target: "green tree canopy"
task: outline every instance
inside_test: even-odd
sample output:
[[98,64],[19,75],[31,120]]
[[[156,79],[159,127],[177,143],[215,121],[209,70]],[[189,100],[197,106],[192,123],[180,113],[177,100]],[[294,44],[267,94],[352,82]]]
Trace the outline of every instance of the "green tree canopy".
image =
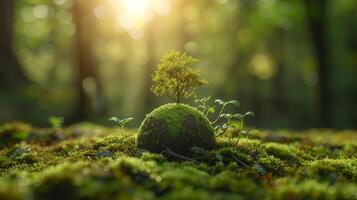
[[197,59],[190,56],[185,52],[172,51],[165,54],[158,65],[154,75],[153,76],[153,80],[154,84],[151,90],[158,96],[168,96],[178,104],[183,98],[187,98],[193,96],[197,87],[201,87],[207,85],[208,83],[207,81],[201,78],[201,74],[199,70],[192,68],[197,63]]

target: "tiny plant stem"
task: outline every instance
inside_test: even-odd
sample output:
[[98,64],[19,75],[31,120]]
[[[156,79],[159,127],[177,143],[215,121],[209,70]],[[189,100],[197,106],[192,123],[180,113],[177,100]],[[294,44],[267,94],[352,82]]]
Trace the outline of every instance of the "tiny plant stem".
[[206,109],[206,102],[204,100],[203,104],[205,115],[206,117],[208,113],[208,109]]
[[238,133],[237,140],[235,146],[238,144],[240,135],[241,135],[243,128],[244,121],[244,117],[242,117],[240,125],[240,129]]
[[206,106],[206,102],[205,100],[203,104],[205,112],[205,116],[207,117],[209,113],[209,107],[207,110]]
[[178,90],[176,103],[180,103],[181,99],[181,92]]
[[222,113],[226,105],[223,105],[216,119],[214,119],[216,120],[211,123],[213,124],[217,123],[220,118],[220,116]]

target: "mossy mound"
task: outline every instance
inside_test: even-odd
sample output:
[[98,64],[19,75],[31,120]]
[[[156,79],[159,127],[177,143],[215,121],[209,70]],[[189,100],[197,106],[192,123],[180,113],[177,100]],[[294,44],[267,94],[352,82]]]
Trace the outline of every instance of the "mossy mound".
[[187,105],[181,104],[167,104],[157,108],[149,114],[147,116],[140,127],[137,140],[137,148],[148,150],[152,152],[159,153],[168,149],[176,153],[187,155],[191,153],[191,147],[198,147],[209,150],[215,148],[216,142],[213,128],[210,124],[207,118],[203,113],[196,109]]

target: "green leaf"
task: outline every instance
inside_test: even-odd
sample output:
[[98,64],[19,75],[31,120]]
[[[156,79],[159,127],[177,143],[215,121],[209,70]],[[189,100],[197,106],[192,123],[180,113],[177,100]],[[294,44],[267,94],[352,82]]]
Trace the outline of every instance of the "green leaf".
[[223,105],[225,102],[224,101],[220,99],[216,99],[214,102],[220,105]]
[[223,127],[222,128],[226,130],[227,129],[235,126],[231,124],[223,124]]
[[52,116],[48,118],[50,119],[48,120],[52,127],[53,128],[61,128],[61,125],[62,127],[64,121],[63,117]]
[[250,111],[246,113],[245,112],[244,116],[255,116],[253,112]]
[[214,112],[216,111],[214,107],[210,107],[208,110],[208,112],[212,113],[216,113]]
[[240,106],[240,105],[239,101],[235,100],[231,100],[233,101],[230,101],[226,104],[231,104],[237,108],[241,107]]
[[129,117],[131,118],[126,118],[122,120],[121,121],[121,122],[123,125],[133,120],[135,118]]
[[216,131],[222,128],[222,126],[217,126],[214,128],[215,130]]
[[112,117],[108,120],[111,121],[112,121],[116,123],[120,123],[120,120],[116,117]]
[[244,115],[237,113],[238,114],[234,114],[233,117],[235,119],[241,119],[245,116]]
[[225,116],[224,117],[228,119],[232,119],[233,115],[231,114],[225,114]]
[[225,113],[222,114],[218,117],[223,118],[227,118],[227,114]]
[[205,106],[200,105],[197,107],[203,110],[205,110]]
[[248,134],[255,134],[260,132],[261,131],[257,129],[253,129],[249,131]]

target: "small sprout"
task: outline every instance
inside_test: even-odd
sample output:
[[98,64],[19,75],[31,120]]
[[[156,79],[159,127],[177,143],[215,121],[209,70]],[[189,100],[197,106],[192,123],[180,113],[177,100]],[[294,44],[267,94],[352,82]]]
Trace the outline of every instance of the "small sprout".
[[215,111],[215,106],[210,106],[212,107],[207,106],[207,103],[210,101],[211,97],[212,96],[210,96],[200,99],[196,99],[195,102],[198,103],[199,103],[198,108],[202,110],[201,111],[206,115],[204,116],[208,116],[209,113],[215,113],[216,109]]
[[196,99],[195,102],[198,103],[204,103],[208,102],[211,98],[211,96],[206,97],[201,99]]
[[224,101],[220,99],[216,99],[214,102],[217,104],[222,105],[224,104]]
[[244,116],[244,115],[237,113],[239,114],[234,114],[233,117],[235,119],[241,120]]
[[220,130],[222,126],[220,125],[216,125],[218,126],[215,126],[214,130],[215,128],[215,132],[216,131]]
[[215,113],[215,107],[210,107],[208,110],[209,113]]
[[135,118],[130,117],[128,118],[120,119],[116,117],[112,117],[109,119],[109,121],[113,121],[114,122],[120,126],[121,126],[122,129],[124,129],[125,125],[134,119]]
[[[210,122],[212,126],[213,125],[217,125],[215,127],[216,136],[219,136],[223,134],[230,128],[236,128],[235,123],[232,121],[236,120],[240,121],[240,127],[238,135],[236,144],[238,143],[240,135],[250,133],[243,130],[245,117],[250,116],[254,116],[254,113],[250,111],[243,114],[237,113],[233,114],[229,113],[223,113],[225,109],[228,105],[234,106],[237,110],[240,106],[240,102],[236,100],[232,100],[226,102],[220,99],[216,99],[215,98],[214,103],[221,107],[219,112],[215,120]],[[195,102],[199,104],[198,108],[202,110],[205,114],[207,117],[209,113],[215,113],[216,109],[216,106],[209,107],[207,104],[211,98],[210,96],[205,98],[195,100]],[[225,123],[221,124],[217,123],[222,119],[226,119]]]
[[64,118],[62,117],[54,116],[50,116],[48,120],[48,121],[53,129],[59,129],[63,126],[64,120]]
[[[244,120],[246,116],[254,116],[254,113],[250,111],[246,113],[245,114],[240,116],[240,128],[238,136],[241,134],[245,134],[247,132],[243,131],[244,124]],[[239,139],[239,137],[237,137],[236,145],[237,143],[238,145]]]
[[253,112],[250,111],[246,113],[245,112],[244,116],[255,116]]
[[214,102],[219,105],[221,106],[220,112],[219,113],[217,117],[212,123],[213,124],[217,123],[218,122],[220,118],[225,117],[227,116],[222,116],[222,114],[227,105],[232,105],[236,108],[239,108],[240,106],[240,105],[239,101],[235,100],[233,100],[226,102],[220,99],[216,99]]

